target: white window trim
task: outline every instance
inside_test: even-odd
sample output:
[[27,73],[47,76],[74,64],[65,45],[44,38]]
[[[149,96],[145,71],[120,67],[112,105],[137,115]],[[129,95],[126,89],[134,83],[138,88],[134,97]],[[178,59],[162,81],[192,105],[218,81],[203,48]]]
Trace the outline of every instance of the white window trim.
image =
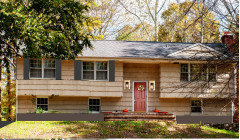
[[[40,104],[43,105],[47,105],[48,106],[48,110],[49,110],[49,98],[47,97],[43,97],[39,96],[37,97],[36,98],[36,109],[37,111],[37,107],[38,103],[37,105],[37,99],[40,98],[47,98],[48,100],[48,104]],[[48,112],[48,111],[44,111],[47,112]]]
[[93,111],[90,113],[100,113],[101,111],[101,98],[99,97],[89,97],[88,100],[88,111],[90,111],[89,99],[99,99],[100,100],[99,105],[99,111]]
[[[203,112],[203,100],[201,99],[191,99],[190,102],[190,114],[192,115],[197,114],[197,115],[201,114],[202,116]],[[194,107],[199,107],[197,106],[192,106],[191,102],[192,104],[192,101],[197,101],[195,100],[200,100],[201,104],[201,112],[191,112],[191,108]]]
[[[29,79],[52,79],[52,80],[56,79],[56,75],[55,74],[55,78],[44,78],[44,60],[54,60],[52,59],[30,59],[30,62],[32,60],[41,60],[42,64],[41,70],[42,72],[42,77],[40,78],[31,77],[30,75],[30,71],[31,67],[29,66]],[[56,71],[56,59],[55,61],[55,68],[46,68],[49,69],[55,69],[55,73]],[[29,61],[30,64],[28,65],[32,65],[31,64]],[[40,69],[40,68],[39,67],[39,69]]]
[[[217,69],[217,64],[215,67],[216,69],[216,81],[208,81],[209,76],[208,78],[209,73],[208,66],[207,68],[206,81],[197,80],[195,81],[191,81],[191,66],[189,65],[194,64],[196,63],[180,63],[180,82],[204,82],[213,83],[217,83],[218,78],[217,77],[218,77],[217,72],[218,74]],[[181,78],[181,64],[187,64],[188,66],[188,81],[182,81]]]
[[[81,80],[92,81],[109,81],[109,61],[82,61],[82,67],[81,78],[82,76]],[[85,70],[88,71],[94,71],[94,79],[83,79],[83,70],[84,72],[83,67],[83,62],[94,62],[94,70]],[[107,79],[105,80],[98,80],[96,79],[96,75],[97,71],[107,71]],[[98,62],[107,62],[107,70],[97,70],[96,62],[97,63]]]

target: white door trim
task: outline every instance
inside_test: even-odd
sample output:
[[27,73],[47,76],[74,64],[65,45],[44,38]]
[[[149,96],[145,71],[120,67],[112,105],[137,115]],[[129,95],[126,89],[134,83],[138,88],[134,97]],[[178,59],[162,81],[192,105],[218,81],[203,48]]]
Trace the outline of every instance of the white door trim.
[[135,101],[134,96],[135,98],[134,93],[134,84],[140,82],[146,83],[146,114],[148,111],[148,82],[146,81],[133,81],[132,88],[132,112],[136,111],[134,109],[134,99]]

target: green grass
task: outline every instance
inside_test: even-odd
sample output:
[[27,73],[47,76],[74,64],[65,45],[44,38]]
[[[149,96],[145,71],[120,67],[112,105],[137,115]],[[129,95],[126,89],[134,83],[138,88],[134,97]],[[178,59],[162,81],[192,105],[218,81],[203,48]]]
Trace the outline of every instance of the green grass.
[[238,138],[239,134],[236,132],[227,131],[204,126],[189,124],[179,124],[163,122],[149,121],[116,121],[102,122],[98,122],[90,121],[92,122],[82,121],[76,121],[72,122],[64,121],[55,121],[21,122],[18,121],[11,124],[0,129],[0,138],[16,139],[25,138],[87,138]]
[[202,126],[201,127],[202,129],[206,131],[213,133],[211,134],[219,135],[217,134],[225,135],[227,137],[234,138],[239,137],[239,133],[238,132],[234,132],[226,130],[218,129],[210,127]]

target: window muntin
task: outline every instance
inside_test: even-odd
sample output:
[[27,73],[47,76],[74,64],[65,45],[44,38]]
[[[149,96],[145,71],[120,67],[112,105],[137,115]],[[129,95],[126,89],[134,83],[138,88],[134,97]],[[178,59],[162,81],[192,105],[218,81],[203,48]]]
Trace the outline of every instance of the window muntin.
[[30,78],[55,78],[56,67],[55,60],[48,60],[34,59],[30,59]]
[[100,99],[89,99],[89,111],[94,112],[100,112]]
[[43,109],[44,111],[48,111],[48,98],[37,98],[37,104],[36,105],[37,109]]
[[202,104],[201,100],[192,100],[191,103],[191,112],[194,113],[202,113]]
[[216,82],[217,80],[217,69],[216,65],[213,65],[209,66],[205,64],[181,64],[180,75],[180,80],[183,81],[207,81],[207,80],[211,82]]
[[108,62],[83,62],[83,80],[108,80]]

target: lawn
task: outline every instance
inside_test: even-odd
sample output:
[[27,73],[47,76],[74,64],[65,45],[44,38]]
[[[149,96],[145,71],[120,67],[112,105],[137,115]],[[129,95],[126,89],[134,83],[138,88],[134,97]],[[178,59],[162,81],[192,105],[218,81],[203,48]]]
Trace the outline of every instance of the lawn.
[[201,126],[197,124],[178,124],[166,122],[161,122],[149,121],[151,122],[143,121],[120,121],[98,122],[88,122],[84,121],[78,122],[50,121],[22,122],[18,121],[11,124],[0,129],[0,138],[16,139],[25,138],[79,138],[238,138],[239,136],[238,132],[234,132],[212,128],[211,127]]

